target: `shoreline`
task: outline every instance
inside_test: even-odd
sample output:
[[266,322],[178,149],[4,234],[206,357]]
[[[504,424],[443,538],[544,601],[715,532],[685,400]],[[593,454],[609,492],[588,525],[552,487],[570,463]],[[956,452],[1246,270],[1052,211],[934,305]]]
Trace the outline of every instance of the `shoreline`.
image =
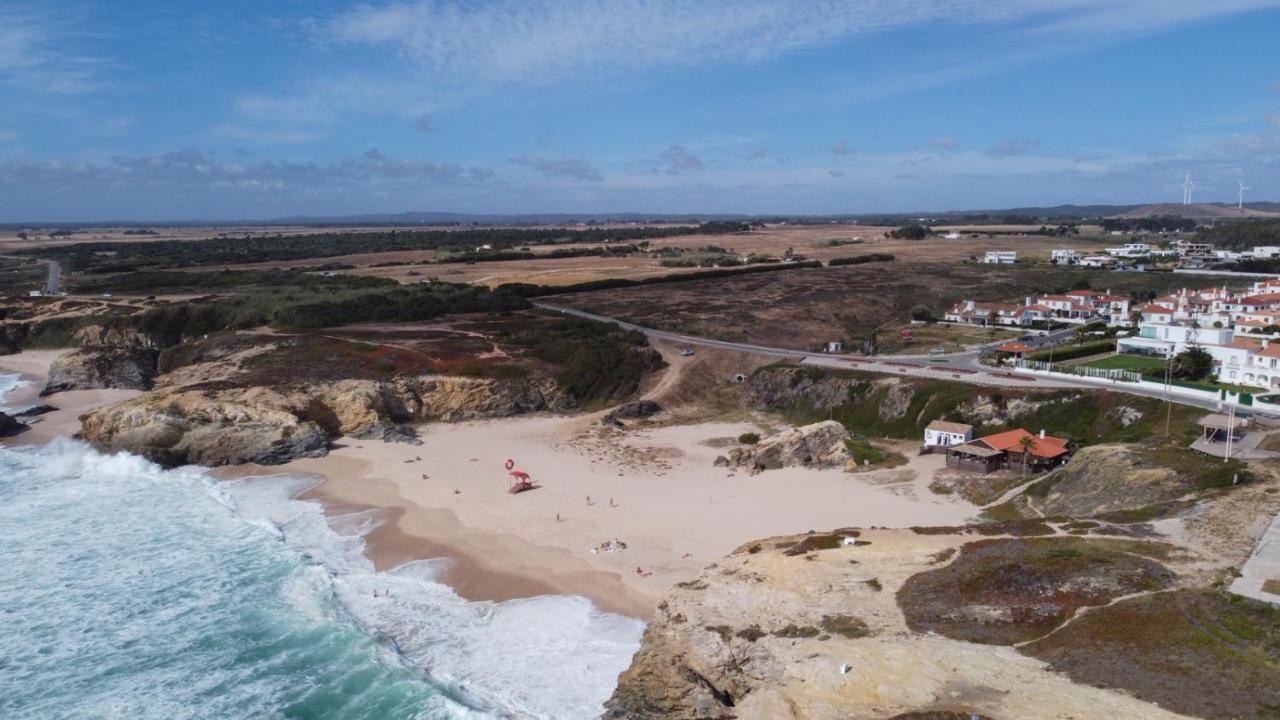
[[[364,536],[365,554],[381,572],[415,560],[445,559],[441,581],[465,600],[494,602],[549,595],[575,595],[589,598],[598,609],[648,621],[669,587],[696,578],[705,567],[749,540],[837,527],[959,524],[975,513],[977,508],[954,497],[934,495],[927,486],[941,456],[911,456],[906,466],[860,473],[787,467],[750,476],[712,463],[742,432],[762,430],[753,422],[706,422],[682,425],[631,425],[621,430],[599,424],[600,413],[572,416],[541,414],[419,426],[420,445],[343,437],[335,440],[328,455],[271,466],[242,465],[207,469],[212,477],[222,479],[278,475],[309,475],[322,480],[296,497],[319,503],[327,518],[373,509],[381,511],[382,523]],[[33,383],[12,393],[7,404],[20,407],[33,397],[60,409],[35,419],[29,430],[8,440],[9,444],[34,444],[77,433],[80,414],[96,406],[136,396],[139,390],[92,390],[65,392],[38,399],[48,365],[60,351],[39,351],[0,357],[0,369],[20,373]],[[537,490],[508,495],[507,458],[533,477]],[[625,542],[624,551],[604,551],[604,542]]]

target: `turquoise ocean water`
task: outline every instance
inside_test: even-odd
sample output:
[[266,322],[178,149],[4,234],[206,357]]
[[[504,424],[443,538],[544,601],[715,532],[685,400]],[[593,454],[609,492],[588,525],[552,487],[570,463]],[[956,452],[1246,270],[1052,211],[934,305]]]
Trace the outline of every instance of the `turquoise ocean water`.
[[596,716],[637,646],[643,625],[635,620],[598,611],[583,597],[545,597],[499,603],[467,602],[435,579],[441,561],[423,561],[378,574],[363,555],[361,536],[379,521],[375,512],[325,519],[317,504],[291,499],[314,480],[301,477],[255,478],[218,484],[199,468],[165,470],[132,455],[102,455],[82,443],[62,440],[39,447],[0,450],[0,718],[587,718]]

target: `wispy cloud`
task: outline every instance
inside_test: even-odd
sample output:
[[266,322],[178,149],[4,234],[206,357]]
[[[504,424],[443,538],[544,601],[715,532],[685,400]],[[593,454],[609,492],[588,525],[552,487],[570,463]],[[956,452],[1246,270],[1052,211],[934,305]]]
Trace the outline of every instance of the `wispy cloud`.
[[551,80],[585,70],[633,72],[650,68],[764,61],[801,49],[825,46],[852,36],[931,23],[974,24],[1023,22],[1029,31],[1060,33],[1142,33],[1197,19],[1277,5],[1275,0],[1087,0],[914,0],[907,4],[885,0],[857,0],[815,3],[804,0],[746,0],[728,5],[677,0],[564,0],[545,2],[509,0],[467,4],[421,0],[361,5],[314,23],[319,36],[328,41],[389,47],[430,72],[432,76],[461,76],[468,82],[534,82]]
[[579,157],[542,157],[530,155],[525,155],[511,160],[516,164],[530,168],[545,176],[566,178],[580,182],[601,182],[603,178],[599,171],[583,158]]
[[33,8],[15,7],[0,7],[0,83],[32,93],[69,95],[87,92],[100,87],[102,69],[107,63],[105,59],[76,52],[72,39],[76,36],[67,22],[52,14]]
[[1033,138],[1017,137],[1009,137],[1000,140],[985,151],[986,156],[994,158],[1005,158],[1023,155],[1040,144],[1039,140]]
[[673,144],[653,159],[653,165],[658,171],[670,175],[678,175],[686,171],[695,170],[703,170],[705,166],[701,158],[691,152],[682,145]]
[[958,144],[952,137],[942,137],[933,139],[929,143],[929,147],[941,154],[948,155],[958,150]]
[[834,155],[841,156],[851,154],[854,150],[850,145],[847,139],[842,138],[825,150]]
[[425,184],[483,183],[495,177],[492,169],[423,160],[390,158],[374,147],[356,156],[329,164],[303,163],[263,159],[222,160],[216,154],[189,150],[156,155],[118,156],[96,162],[9,159],[0,162],[0,185],[21,184],[60,186],[84,185],[93,188],[161,188],[169,192],[234,188],[255,191],[278,190],[298,193],[331,192],[350,187],[368,188],[401,185],[420,188]]

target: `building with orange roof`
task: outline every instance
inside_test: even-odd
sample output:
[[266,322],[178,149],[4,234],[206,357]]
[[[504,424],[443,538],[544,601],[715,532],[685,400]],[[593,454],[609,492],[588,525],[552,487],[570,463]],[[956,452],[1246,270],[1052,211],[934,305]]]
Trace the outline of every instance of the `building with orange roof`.
[[1019,428],[1000,433],[984,436],[960,445],[948,447],[946,453],[946,465],[951,468],[988,472],[1009,467],[1021,467],[1025,464],[1026,468],[1040,471],[1055,467],[1068,459],[1070,454],[1069,440],[1046,435],[1042,429],[1038,436]]

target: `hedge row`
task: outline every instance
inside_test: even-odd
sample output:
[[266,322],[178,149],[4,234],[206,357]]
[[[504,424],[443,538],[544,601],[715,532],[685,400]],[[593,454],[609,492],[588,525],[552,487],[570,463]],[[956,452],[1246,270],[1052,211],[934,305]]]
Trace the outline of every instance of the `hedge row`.
[[833,258],[828,261],[828,266],[855,265],[876,262],[886,262],[895,260],[895,256],[891,254],[881,253],[866,254]]
[[1068,346],[1063,348],[1056,348],[1051,351],[1047,350],[1040,351],[1027,355],[1025,359],[1040,361],[1049,361],[1051,355],[1054,362],[1075,359],[1115,350],[1115,340],[1099,340],[1077,345]]

